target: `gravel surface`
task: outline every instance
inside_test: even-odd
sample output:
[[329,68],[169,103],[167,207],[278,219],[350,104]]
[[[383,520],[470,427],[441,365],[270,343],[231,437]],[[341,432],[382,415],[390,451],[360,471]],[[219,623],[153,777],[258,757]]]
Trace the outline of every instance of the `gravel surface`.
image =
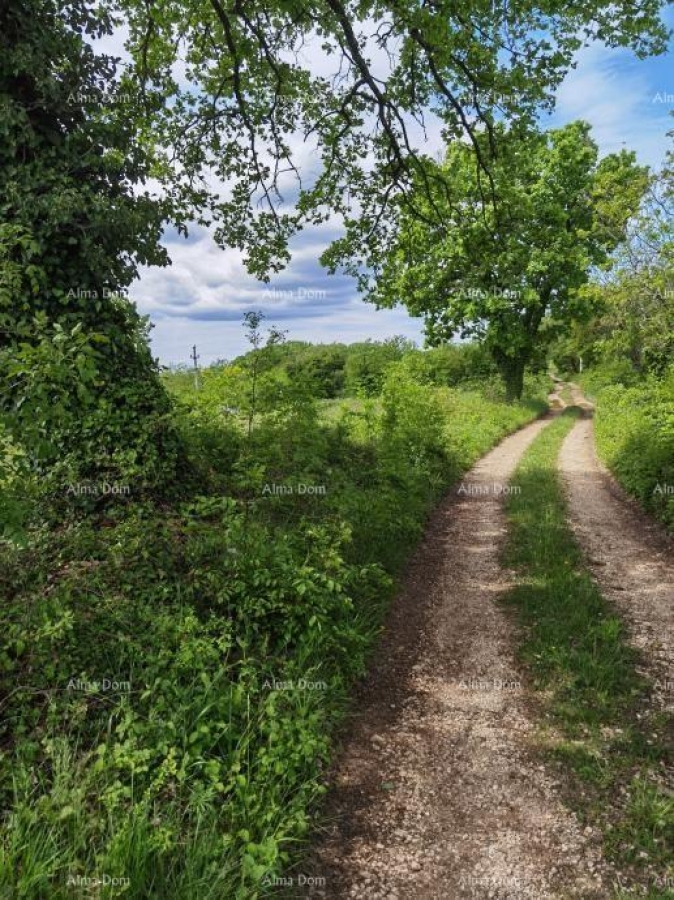
[[366,682],[359,689],[354,713],[332,773],[332,789],[327,802],[328,825],[297,884],[310,877],[319,885],[296,892],[301,897],[438,900],[529,900],[610,898],[609,871],[601,857],[600,836],[583,827],[561,801],[561,787],[541,764],[535,752],[536,726],[527,685],[514,660],[514,626],[497,601],[509,585],[508,576],[498,565],[505,534],[503,495],[518,460],[548,422],[542,419],[511,436],[479,462],[435,512],[387,621],[387,626]]
[[[644,674],[654,683],[654,705],[674,710],[674,541],[625,494],[596,456],[592,419],[589,415],[579,421],[565,441],[560,454],[559,463],[566,486],[571,524],[587,556],[590,569],[603,594],[614,604],[628,625],[633,643],[642,653]],[[582,397],[574,385],[573,392],[576,399],[582,402]],[[592,405],[584,401],[586,410]]]

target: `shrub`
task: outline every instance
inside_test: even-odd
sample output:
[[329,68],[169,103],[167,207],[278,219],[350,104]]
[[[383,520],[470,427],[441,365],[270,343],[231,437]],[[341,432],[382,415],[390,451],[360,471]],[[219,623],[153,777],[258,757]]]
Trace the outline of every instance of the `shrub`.
[[[25,541],[0,540],[0,586],[4,641],[0,656],[0,689],[5,697],[0,735],[0,792],[8,812],[0,833],[0,894],[32,898],[72,896],[72,877],[129,878],[116,893],[139,900],[261,897],[265,876],[282,872],[308,831],[329,757],[331,733],[380,628],[393,581],[421,533],[428,512],[455,477],[501,437],[542,410],[541,401],[508,405],[475,392],[437,388],[417,382],[401,363],[385,375],[381,399],[336,402],[332,416],[319,416],[315,402],[280,372],[262,371],[260,384],[276,391],[274,403],[260,402],[248,436],[247,423],[217,411],[232,374],[218,373],[182,407],[172,421],[206,490],[187,501],[132,495],[89,506],[61,497],[52,508],[52,527],[25,525]],[[302,493],[300,484],[324,486],[326,492]],[[269,483],[292,489],[278,494],[263,491]]]

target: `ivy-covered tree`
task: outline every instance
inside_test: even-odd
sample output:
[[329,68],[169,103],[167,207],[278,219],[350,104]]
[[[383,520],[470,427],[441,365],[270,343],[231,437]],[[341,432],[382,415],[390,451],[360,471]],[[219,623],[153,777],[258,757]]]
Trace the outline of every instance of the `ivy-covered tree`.
[[441,166],[448,194],[436,194],[435,202],[445,206],[445,224],[433,225],[406,213],[371,298],[383,307],[404,303],[413,315],[425,316],[429,341],[437,344],[457,334],[479,338],[491,353],[504,378],[508,398],[521,396],[524,370],[539,345],[544,319],[565,324],[586,313],[587,295],[578,290],[587,282],[592,270],[607,263],[610,254],[625,237],[627,222],[638,207],[648,180],[647,169],[636,165],[634,154],[626,151],[599,159],[588,124],[578,121],[559,129],[522,135],[500,126],[497,130],[499,154],[491,157],[488,135],[479,135],[483,151],[490,159],[495,196],[487,198],[468,145],[462,142],[452,143]]
[[156,487],[173,481],[181,449],[167,419],[170,407],[148,347],[146,325],[125,296],[140,264],[166,264],[167,257],[159,242],[167,209],[142,189],[154,162],[139,143],[133,124],[116,114],[120,100],[114,59],[94,52],[92,42],[113,30],[111,15],[84,0],[60,3],[49,0],[24,0],[0,4],[0,367],[3,385],[0,412],[41,472],[62,470],[64,477],[134,479],[134,488]]

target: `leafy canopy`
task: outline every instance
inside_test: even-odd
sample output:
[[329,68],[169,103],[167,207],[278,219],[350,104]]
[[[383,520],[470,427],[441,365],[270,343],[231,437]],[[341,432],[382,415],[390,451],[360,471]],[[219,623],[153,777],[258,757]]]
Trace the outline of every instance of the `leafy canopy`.
[[344,0],[190,0],[186,3],[173,0],[119,0],[115,7],[128,23],[132,59],[123,90],[135,99],[122,105],[125,116],[134,116],[143,139],[161,147],[163,164],[156,169],[178,216],[189,217],[196,208],[200,221],[215,221],[217,242],[244,250],[250,270],[262,278],[288,261],[288,238],[306,223],[321,221],[331,212],[343,214],[347,237],[333,248],[332,265],[355,256],[374,257],[390,236],[399,208],[433,223],[447,212],[437,195],[444,175],[423,152],[427,127],[440,127],[447,142],[467,137],[480,164],[487,168],[487,145],[480,132],[493,138],[497,120],[519,127],[530,123],[539,107],[552,105],[554,92],[580,46],[597,38],[612,46],[631,46],[640,56],[665,51],[666,31],[659,17],[661,0],[646,0],[639,4],[599,0],[537,4],[529,0],[495,3],[490,0],[397,0],[387,3]]
[[[624,237],[627,221],[637,208],[647,183],[647,170],[636,165],[634,154],[623,151],[600,160],[587,123],[575,122],[559,129],[522,135],[499,125],[497,129],[499,155],[490,157],[495,203],[485,198],[484,185],[474,165],[470,147],[462,141],[451,144],[440,168],[449,191],[446,197],[438,193],[435,202],[444,206],[444,222],[434,226],[406,213],[396,240],[390,247],[381,275],[370,296],[382,307],[404,302],[412,314],[425,317],[431,343],[448,339],[458,332],[484,341],[503,371],[512,396],[520,396],[524,366],[534,353],[545,316],[565,323],[583,314],[583,304],[579,289],[586,283],[592,269],[607,263],[611,252]],[[489,154],[488,135],[479,135],[485,154]]]

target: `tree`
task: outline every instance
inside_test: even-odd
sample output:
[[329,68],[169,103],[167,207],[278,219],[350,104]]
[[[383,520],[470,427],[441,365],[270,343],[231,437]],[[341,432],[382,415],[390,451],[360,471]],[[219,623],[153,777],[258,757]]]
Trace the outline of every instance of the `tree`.
[[627,239],[614,255],[613,266],[592,288],[598,297],[597,316],[588,333],[581,335],[583,341],[593,338],[593,349],[605,359],[627,360],[635,372],[661,376],[674,361],[674,185],[673,156],[670,150],[666,166],[652,177],[641,207],[628,226]]
[[261,327],[265,317],[261,311],[249,311],[244,314],[244,326],[247,332],[247,339],[252,348],[246,358],[249,375],[249,395],[247,399],[247,435],[250,440],[259,403],[258,382],[263,361],[263,353],[283,342],[285,338],[285,333],[274,327],[269,329],[266,341],[264,345]]
[[285,368],[291,381],[305,385],[309,394],[318,399],[332,399],[340,396],[344,388],[345,376],[345,367],[348,351],[346,346],[341,344],[320,345],[306,345],[286,359]]
[[[524,370],[541,339],[541,327],[544,320],[566,323],[586,313],[583,294],[579,290],[587,281],[592,268],[603,265],[625,234],[626,223],[638,206],[647,182],[647,170],[636,165],[634,154],[623,151],[598,161],[598,152],[585,123],[577,122],[549,132],[531,132],[524,136],[503,127],[496,129],[500,155],[491,157],[495,203],[485,197],[468,145],[459,141],[449,146],[442,168],[448,188],[447,197],[437,196],[436,202],[445,204],[446,225],[432,226],[406,213],[396,241],[391,245],[382,275],[370,298],[384,307],[404,303],[412,314],[426,316],[428,341],[438,344],[459,332],[461,337],[476,336],[489,349],[505,381],[508,399],[521,396]],[[485,155],[490,153],[488,135],[479,136]]]
[[17,440],[23,443],[34,466],[43,472],[67,465],[69,478],[132,477],[136,487],[174,486],[181,449],[167,417],[171,408],[147,344],[147,327],[125,295],[141,264],[166,264],[167,257],[159,242],[168,209],[142,188],[155,162],[138,141],[132,123],[113,115],[119,87],[114,60],[93,52],[90,42],[113,31],[111,16],[82,0],[59,4],[49,0],[29,0],[0,5],[0,116],[3,138],[0,149],[0,362],[4,387],[0,407]]
[[345,366],[345,393],[352,396],[361,393],[370,397],[379,395],[382,390],[387,370],[393,363],[399,360],[414,347],[414,343],[401,336],[397,336],[378,342],[369,340],[365,342],[352,344],[347,349],[347,354]]
[[363,278],[372,272],[393,231],[398,210],[436,223],[447,209],[437,196],[444,191],[444,175],[422,151],[426,126],[439,122],[447,142],[466,137],[483,172],[484,191],[491,191],[487,152],[492,143],[479,137],[482,129],[494,143],[495,123],[502,119],[519,128],[531,123],[541,106],[551,107],[555,91],[580,45],[598,39],[612,46],[630,46],[641,56],[665,51],[667,31],[659,17],[662,0],[645,0],[637,7],[625,0],[597,0],[538,4],[523,0],[511,4],[465,0],[394,0],[388,3],[338,0],[196,0],[184,6],[169,0],[118,0],[129,26],[129,48],[133,61],[123,85],[134,100],[124,105],[123,115],[135,118],[143,138],[164,147],[162,178],[176,211],[197,210],[200,222],[214,221],[218,243],[243,249],[250,270],[264,279],[288,260],[288,240],[304,223],[321,221],[332,211],[343,215],[347,232],[325,259],[333,267],[354,259]]

